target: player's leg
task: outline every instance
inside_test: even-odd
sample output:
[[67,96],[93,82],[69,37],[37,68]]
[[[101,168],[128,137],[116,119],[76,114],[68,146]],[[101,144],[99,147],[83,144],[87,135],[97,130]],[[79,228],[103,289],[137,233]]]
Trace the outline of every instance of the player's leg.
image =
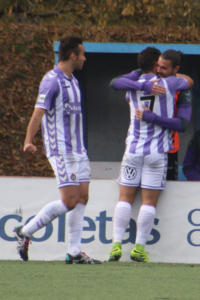
[[53,168],[56,175],[57,180],[59,189],[61,195],[61,199],[56,201],[51,202],[42,208],[40,212],[27,224],[24,226],[17,226],[14,230],[16,238],[18,243],[17,248],[22,259],[26,261],[28,258],[28,246],[30,239],[31,235],[32,235],[37,231],[46,226],[56,218],[65,213],[71,210],[75,207],[79,200],[80,191],[79,190],[79,183],[72,180],[70,181],[69,177],[67,173],[67,169],[65,159],[63,156],[53,156],[49,160]]
[[89,182],[84,182],[86,183],[80,183],[80,198],[79,202],[73,210],[69,212],[67,217],[68,231],[68,249],[67,253],[73,256],[77,255],[81,252],[80,249],[82,232],[84,215],[85,209],[88,199],[88,194]]
[[113,235],[113,247],[110,253],[110,256],[109,261],[117,261],[121,258],[122,254],[122,242],[124,234],[129,223],[130,222],[132,205],[136,195],[137,191],[137,187],[129,187],[121,185],[120,186],[120,193],[119,200],[116,206],[114,214]]
[[28,260],[28,246],[31,236],[37,231],[46,226],[56,218],[74,208],[76,205],[79,194],[79,186],[66,186],[61,188],[60,187],[61,199],[63,200],[59,200],[51,202],[42,208],[36,216],[32,219],[26,225],[22,226],[17,226],[14,230],[16,238],[18,242],[17,248],[22,259],[26,261]]
[[154,220],[156,213],[156,207],[158,199],[162,190],[164,189],[166,181],[167,163],[167,155],[163,154],[158,154],[156,155],[150,155],[146,157],[143,169],[142,182],[141,187],[142,185],[142,205],[140,209],[137,221],[137,226],[136,243],[134,248],[131,253],[131,259],[135,261],[142,261],[149,262],[148,256],[145,250],[145,245],[148,239],[153,226]]
[[81,241],[83,225],[84,215],[86,205],[88,201],[88,195],[91,172],[89,161],[87,155],[81,157],[78,162],[79,170],[78,177],[79,175],[79,201],[75,208],[69,212],[67,217],[68,229],[68,249],[65,261],[66,264],[77,263],[100,264],[101,262],[93,259],[88,256],[84,253],[81,252]]
[[145,251],[145,246],[148,239],[153,226],[154,220],[156,213],[156,206],[159,196],[161,192],[160,190],[154,190],[142,189],[142,206],[141,206],[137,220],[137,230],[135,247],[134,248],[131,252],[131,259],[134,261],[141,261],[150,262],[147,254]]
[[86,205],[88,201],[89,182],[84,182],[80,183],[80,191],[79,202],[75,208],[76,209],[74,209],[68,213],[67,219],[68,227],[68,250],[66,256],[65,263],[68,264],[101,264],[101,262],[90,257],[81,251],[81,241],[83,226],[84,214]]
[[113,234],[113,247],[110,253],[109,261],[118,261],[122,255],[122,242],[124,234],[128,225],[130,221],[132,205],[134,201],[137,191],[137,189],[140,184],[141,173],[141,169],[143,158],[137,155],[125,154],[122,163],[120,174],[118,181],[120,184],[120,193],[119,200],[115,209],[114,215]]

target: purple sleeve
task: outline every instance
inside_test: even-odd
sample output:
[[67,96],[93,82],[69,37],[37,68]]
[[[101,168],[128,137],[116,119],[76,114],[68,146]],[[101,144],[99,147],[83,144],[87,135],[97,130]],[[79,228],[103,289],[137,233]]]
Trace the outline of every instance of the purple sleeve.
[[145,82],[145,81],[143,82],[135,81],[128,79],[124,77],[119,77],[113,79],[110,84],[111,87],[117,90],[122,90],[126,91],[131,90],[142,90],[150,94],[154,84],[154,82],[149,82],[151,81]]
[[43,109],[47,110],[51,110],[54,104],[55,100],[58,95],[60,90],[59,85],[56,78],[52,78],[52,80],[44,78],[41,83],[40,85],[39,92],[37,100],[35,107],[43,108]]
[[199,175],[196,171],[196,166],[198,159],[196,151],[192,150],[193,149],[188,148],[186,154],[186,155],[183,162],[183,168],[184,174],[188,180],[195,180],[199,181],[200,179],[200,173]]
[[181,77],[172,76],[168,76],[170,77],[164,79],[167,81],[169,89],[171,93],[172,94],[177,91],[182,90],[186,90],[188,87],[188,83],[186,79]]
[[185,131],[184,126],[180,119],[184,119],[188,121],[189,123],[191,116],[192,108],[190,104],[179,104],[177,112],[177,118],[169,118],[161,116],[159,116],[152,112],[147,110],[144,110],[143,115],[143,120],[150,123],[155,124],[168,129],[176,131],[183,132]]
[[158,125],[165,128],[176,131],[181,131],[181,123],[180,119],[176,118],[169,118],[161,116],[159,116],[152,112],[148,110],[145,110],[143,113],[143,121],[157,125]]
[[139,78],[141,74],[140,75],[141,71],[140,73],[137,71],[132,71],[131,73],[122,75],[122,77],[135,81],[137,81]]
[[179,104],[178,107],[177,114],[177,118],[182,118],[188,120],[186,121],[190,121],[192,112],[192,108],[191,104]]

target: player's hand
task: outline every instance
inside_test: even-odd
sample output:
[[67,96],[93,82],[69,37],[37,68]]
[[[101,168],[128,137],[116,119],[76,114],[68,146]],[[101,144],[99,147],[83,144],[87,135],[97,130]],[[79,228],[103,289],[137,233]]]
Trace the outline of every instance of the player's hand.
[[144,110],[149,110],[149,108],[148,108],[144,105],[141,106],[145,109],[143,110],[136,109],[135,112],[136,119],[142,121],[143,120],[142,117],[143,119],[143,114]]
[[24,150],[23,148],[24,152],[28,152],[34,154],[37,150],[36,146],[30,143],[24,145]]
[[152,87],[151,93],[159,96],[166,93],[166,91],[165,87],[162,86],[155,83],[159,80],[154,80],[153,83],[154,81],[153,89]]

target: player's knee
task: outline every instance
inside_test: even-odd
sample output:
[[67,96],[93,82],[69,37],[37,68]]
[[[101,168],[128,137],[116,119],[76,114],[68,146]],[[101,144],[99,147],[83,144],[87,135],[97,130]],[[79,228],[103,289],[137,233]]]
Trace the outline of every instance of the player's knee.
[[79,201],[79,203],[86,204],[87,204],[89,198],[88,194],[83,194],[85,195],[81,195]]
[[79,198],[73,196],[69,196],[71,197],[67,197],[66,199],[63,199],[63,201],[69,210],[73,210],[76,206],[79,201]]

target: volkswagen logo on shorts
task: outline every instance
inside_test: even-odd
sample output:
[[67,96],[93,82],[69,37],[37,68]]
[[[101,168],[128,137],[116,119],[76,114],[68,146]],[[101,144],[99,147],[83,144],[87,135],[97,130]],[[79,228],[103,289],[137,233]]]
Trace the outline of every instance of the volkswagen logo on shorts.
[[124,172],[124,177],[128,180],[134,179],[136,177],[137,173],[136,169],[132,167],[126,166],[124,169],[123,174]]

